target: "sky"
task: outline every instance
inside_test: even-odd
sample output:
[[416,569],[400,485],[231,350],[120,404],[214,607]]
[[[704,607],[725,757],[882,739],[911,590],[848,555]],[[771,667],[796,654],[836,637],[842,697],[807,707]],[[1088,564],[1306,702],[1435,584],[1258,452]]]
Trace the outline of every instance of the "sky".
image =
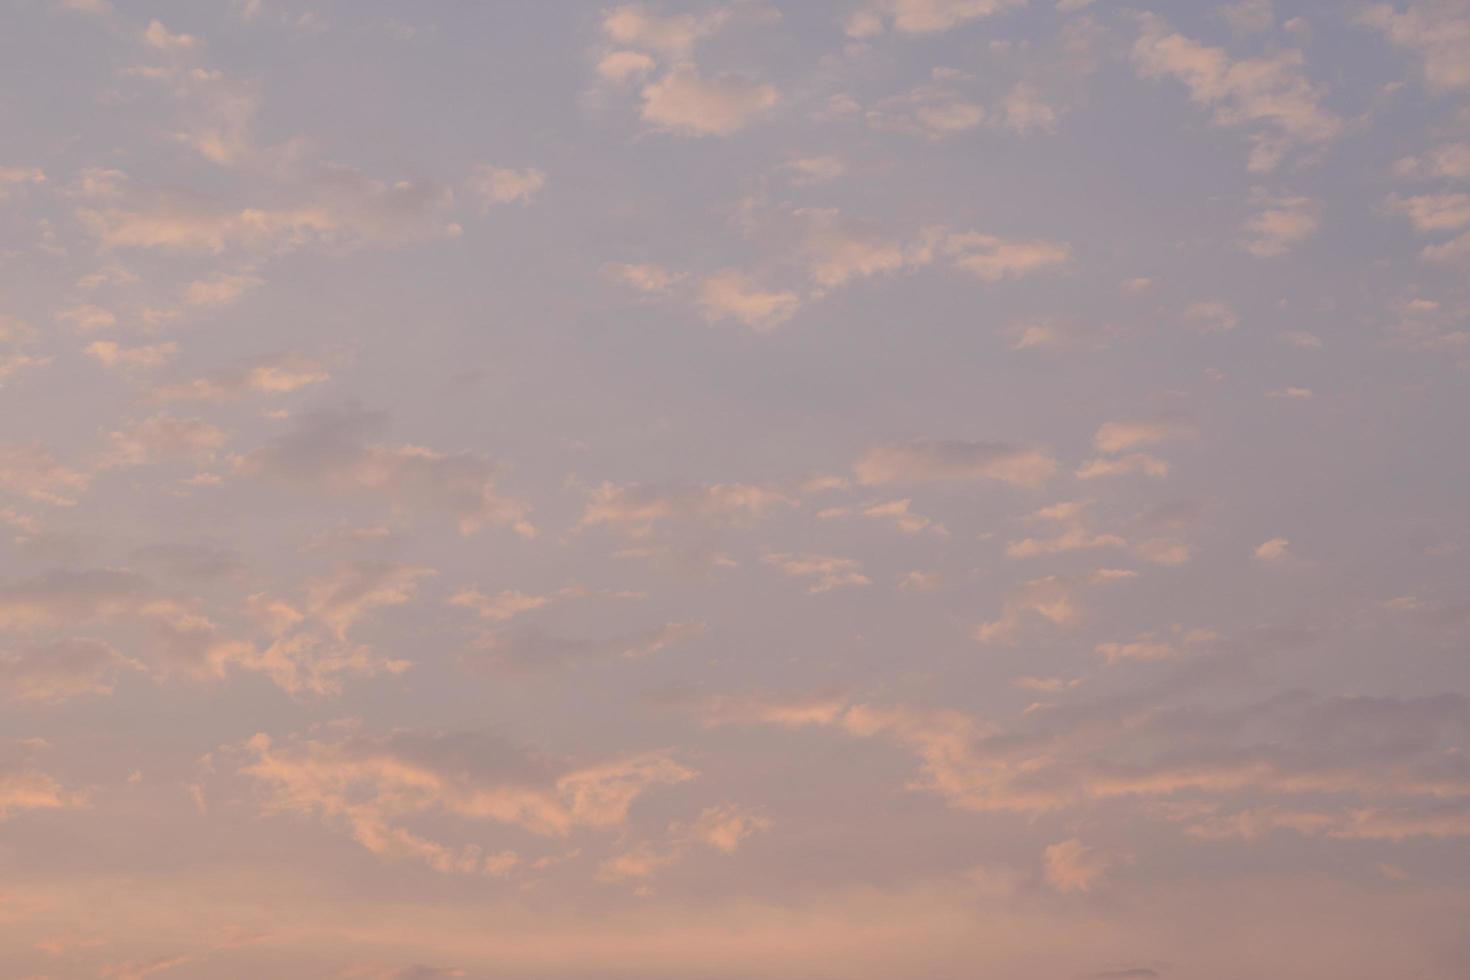
[[1463,980],[1470,958],[1470,3],[1465,0],[732,0],[633,3],[4,0],[0,20],[0,976],[22,980],[749,980]]

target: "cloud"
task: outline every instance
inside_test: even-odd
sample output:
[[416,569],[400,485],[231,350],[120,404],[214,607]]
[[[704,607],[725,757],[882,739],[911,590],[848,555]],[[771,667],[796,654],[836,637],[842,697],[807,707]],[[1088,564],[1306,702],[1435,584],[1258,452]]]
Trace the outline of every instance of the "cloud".
[[855,508],[839,507],[826,508],[816,513],[819,519],[830,519],[855,516],[890,522],[905,534],[913,535],[923,533],[944,537],[949,533],[944,526],[923,515],[911,511],[911,498],[904,498]]
[[545,173],[535,168],[519,170],[492,167],[487,165],[480,165],[466,182],[466,188],[474,198],[479,200],[482,212],[488,212],[494,205],[512,203],[528,204],[541,190],[546,182]]
[[1382,32],[1395,47],[1405,49],[1419,56],[1424,83],[1435,92],[1450,92],[1470,87],[1470,62],[1465,55],[1470,41],[1470,18],[1461,4],[1439,0],[1420,0],[1399,11],[1396,5],[1373,4],[1358,16],[1359,22]]
[[533,595],[506,589],[492,598],[471,587],[458,592],[449,599],[450,604],[472,609],[482,618],[500,622],[507,621],[519,615],[544,607],[553,601],[550,596]]
[[417,860],[443,873],[485,874],[486,858],[478,844],[444,844],[409,830],[403,823],[421,815],[442,814],[473,822],[490,822],[515,827],[540,836],[565,837],[579,830],[615,829],[625,824],[631,804],[652,788],[691,781],[697,774],[661,752],[626,756],[580,765],[558,760],[484,734],[400,730],[383,736],[352,731],[334,737],[276,740],[259,733],[242,746],[246,758],[239,771],[257,784],[265,814],[292,812],[316,816],[329,826],[340,828],[365,849],[383,858]]
[[115,342],[98,340],[90,343],[83,351],[107,369],[128,372],[139,372],[156,370],[173,361],[177,356],[179,348],[176,343],[170,342],[126,348]]
[[1046,450],[997,442],[975,442],[919,439],[880,445],[868,450],[854,464],[854,472],[859,482],[866,485],[901,483],[971,482],[983,480],[995,480],[1023,487],[1036,487],[1046,482],[1055,472],[1057,465],[1055,460]]
[[765,561],[777,567],[790,577],[811,579],[808,591],[815,594],[846,587],[858,587],[870,585],[871,581],[862,571],[861,563],[853,559],[822,555],[774,553],[766,556]]
[[55,506],[75,506],[78,495],[91,484],[91,475],[68,467],[61,463],[41,444],[6,448],[0,447],[0,489]]
[[774,821],[761,814],[733,804],[705,808],[688,829],[689,835],[694,839],[727,854],[734,853],[745,840],[756,834],[770,830]]
[[119,670],[126,666],[135,666],[105,642],[93,639],[75,638],[42,642],[28,642],[8,651],[0,644],[0,691],[12,700],[53,703],[88,695],[104,695],[112,693]]
[[338,640],[345,640],[348,629],[369,610],[406,603],[415,597],[419,581],[436,573],[427,567],[381,562],[352,562],[339,565],[330,574],[307,582],[306,608],[329,627]]
[[942,246],[949,256],[955,267],[987,282],[994,282],[1057,269],[1067,264],[1071,257],[1070,246],[1065,243],[1041,240],[1017,241],[1006,240],[993,235],[970,232],[949,235]]
[[1100,453],[1116,454],[1140,447],[1156,445],[1172,441],[1198,438],[1198,428],[1191,420],[1181,417],[1167,417],[1150,420],[1108,422],[1099,427],[1094,437],[1094,446]]
[[301,353],[283,352],[249,358],[234,366],[221,369],[193,379],[160,383],[152,391],[152,398],[161,401],[193,401],[222,402],[234,400],[250,394],[282,394],[327,381],[331,376],[321,364]]
[[1037,510],[1027,518],[1028,523],[1042,525],[1051,532],[1045,537],[1029,537],[1007,543],[1006,550],[1007,557],[1022,558],[1100,548],[1118,548],[1126,546],[1127,542],[1117,535],[1097,532],[1091,528],[1086,512],[1091,501],[1079,500],[1059,503]]
[[1187,307],[1184,312],[1184,320],[1202,333],[1214,333],[1227,332],[1236,328],[1239,323],[1239,316],[1229,304],[1213,300],[1196,302]]
[[969,22],[1026,5],[1026,0],[878,0],[867,5],[849,17],[844,29],[850,37],[865,38],[880,34],[888,27],[900,33],[923,34],[943,32]]
[[831,155],[795,158],[784,164],[782,169],[790,174],[790,180],[795,184],[802,185],[820,183],[837,179],[845,175],[848,171],[847,164],[842,158]]
[[702,78],[693,64],[684,63],[676,66],[659,79],[644,86],[641,92],[643,120],[662,130],[698,136],[730,136],[770,110],[779,100],[774,86],[727,74],[712,78]]
[[371,245],[388,246],[459,234],[460,228],[448,215],[453,203],[453,191],[430,182],[403,180],[388,184],[347,167],[323,166],[291,190],[297,201],[269,206],[240,206],[204,196],[173,193],[148,196],[133,195],[124,205],[79,209],[78,216],[106,249],[159,249],[164,251],[223,253],[231,250],[278,255],[309,246],[348,249]]
[[84,796],[66,791],[53,777],[21,763],[0,761],[0,821],[7,819],[18,811],[62,809],[79,807],[85,803]]
[[1026,582],[1005,598],[1000,618],[978,624],[971,632],[972,639],[981,644],[1014,644],[1022,628],[1032,621],[1039,621],[1059,626],[1068,626],[1076,622],[1080,615],[1077,603],[1077,591],[1073,582],[1058,576],[1044,576]]
[[1087,846],[1075,837],[1047,846],[1043,853],[1043,870],[1047,883],[1056,890],[1064,894],[1087,892],[1113,867],[1114,861],[1102,852]]
[[659,626],[598,639],[583,639],[552,634],[538,627],[530,627],[500,630],[483,636],[465,659],[468,665],[522,676],[564,669],[580,663],[618,659],[635,660],[652,656],[669,647],[689,641],[703,634],[706,628],[703,622],[669,622]]
[[386,419],[381,414],[355,409],[317,411],[298,418],[293,431],[237,459],[237,470],[252,477],[329,494],[348,494],[382,499],[401,509],[447,512],[457,520],[461,534],[472,534],[486,526],[514,528],[521,536],[534,536],[535,530],[527,519],[528,505],[499,495],[495,483],[499,467],[481,455],[470,452],[446,453],[412,445],[389,445],[370,440],[385,427]]
[[1111,458],[1099,457],[1087,461],[1076,470],[1074,475],[1079,479],[1085,480],[1135,474],[1141,474],[1156,478],[1165,478],[1169,471],[1169,464],[1165,461],[1146,453],[1131,453]]
[[192,35],[171,33],[159,20],[151,20],[143,34],[143,40],[148,46],[163,51],[177,52],[192,49],[198,45],[198,39]]
[[622,46],[657,52],[662,56],[683,57],[690,53],[697,41],[718,31],[729,20],[729,10],[717,8],[704,16],[698,16],[688,13],[665,15],[656,14],[643,4],[625,4],[606,10],[603,15],[602,28],[608,39]]
[[1289,547],[1290,543],[1286,538],[1277,537],[1264,542],[1255,549],[1254,556],[1259,561],[1270,564],[1283,562],[1290,557]]
[[1405,157],[1395,162],[1394,174],[1401,177],[1423,179],[1445,178],[1457,180],[1470,179],[1470,142],[1461,141],[1444,144],[1431,148],[1426,155]]
[[1320,204],[1311,198],[1299,196],[1275,197],[1265,194],[1253,195],[1253,201],[1263,209],[1245,221],[1243,228],[1246,235],[1240,246],[1247,252],[1259,258],[1268,258],[1282,255],[1317,232],[1320,221]]
[[1342,121],[1322,106],[1323,90],[1304,75],[1305,58],[1299,50],[1283,49],[1266,58],[1232,60],[1223,49],[1207,46],[1170,30],[1162,19],[1152,14],[1138,14],[1140,33],[1131,50],[1133,65],[1142,77],[1153,79],[1172,78],[1186,85],[1193,103],[1213,109],[1212,121],[1218,126],[1251,128],[1252,146],[1248,167],[1251,172],[1273,171],[1285,154],[1299,148],[1317,146],[1335,139],[1343,129]]
[[741,526],[758,520],[777,507],[791,506],[794,502],[787,494],[773,488],[750,484],[635,484],[621,485],[605,482],[589,492],[577,530],[601,526],[633,539],[648,537],[658,527],[670,524],[691,524],[707,526]]
[[659,265],[648,263],[608,263],[602,268],[606,274],[644,293],[664,295],[670,293],[675,285],[685,278],[680,274],[674,273]]
[[801,302],[797,294],[787,291],[766,291],[743,274],[730,269],[705,277],[700,283],[697,298],[697,302],[706,319],[712,321],[731,318],[759,331],[768,331],[783,323],[795,314]]
[[1455,231],[1470,225],[1470,193],[1452,193],[1419,195],[1403,198],[1396,196],[1390,197],[1387,203],[1390,208],[1406,216],[1418,232]]
[[603,55],[597,65],[597,71],[604,79],[616,83],[623,83],[635,78],[644,76],[653,70],[656,64],[653,58],[641,52],[625,50],[615,50]]
[[227,441],[226,433],[201,419],[155,415],[114,431],[109,435],[110,445],[105,461],[107,466],[137,466],[176,460],[195,462],[207,462]]
[[[1028,713],[1014,726],[991,725],[952,709],[839,702],[809,713],[784,716],[762,713],[760,701],[710,702],[720,723],[765,723],[789,728],[829,727],[857,738],[886,740],[908,749],[918,761],[919,775],[912,788],[936,794],[958,810],[1031,814],[1076,810],[1084,804],[1109,804],[1139,820],[1180,825],[1186,834],[1204,836],[1224,834],[1217,812],[1233,804],[1284,801],[1329,801],[1332,807],[1313,817],[1307,829],[1343,837],[1461,835],[1470,830],[1470,773],[1444,752],[1470,731],[1470,705],[1456,694],[1414,698],[1328,698],[1299,693],[1217,707],[1178,697],[1196,686],[1188,682],[1171,692],[1167,687],[1148,696],[1078,701]],[[1060,873],[1093,867],[1085,849],[1065,847]],[[1081,875],[1073,872],[1065,877],[1079,891]]]

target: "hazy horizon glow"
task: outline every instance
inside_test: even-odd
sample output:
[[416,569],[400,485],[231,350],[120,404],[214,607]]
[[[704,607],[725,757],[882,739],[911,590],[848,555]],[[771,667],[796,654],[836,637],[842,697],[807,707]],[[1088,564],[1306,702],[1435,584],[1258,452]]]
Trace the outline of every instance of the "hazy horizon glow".
[[0,28],[0,978],[129,980],[592,980],[1464,980],[1470,965],[1470,1],[885,0],[602,3],[10,0]]

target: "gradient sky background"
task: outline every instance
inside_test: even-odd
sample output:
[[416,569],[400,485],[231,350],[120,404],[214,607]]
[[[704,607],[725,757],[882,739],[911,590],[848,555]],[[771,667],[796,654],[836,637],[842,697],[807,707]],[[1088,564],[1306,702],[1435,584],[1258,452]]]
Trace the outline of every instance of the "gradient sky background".
[[1048,980],[1459,980],[1470,974],[1470,439],[1470,2],[895,0],[718,4],[4,1],[0,49],[0,977],[21,978]]

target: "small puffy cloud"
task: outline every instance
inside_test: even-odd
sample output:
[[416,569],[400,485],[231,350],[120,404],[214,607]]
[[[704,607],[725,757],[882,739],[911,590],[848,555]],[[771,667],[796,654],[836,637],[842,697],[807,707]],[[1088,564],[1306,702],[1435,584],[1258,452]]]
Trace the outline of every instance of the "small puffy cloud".
[[1055,130],[1058,112],[1045,101],[1035,87],[1024,82],[1017,82],[999,102],[997,115],[999,123],[1005,127],[1022,134],[1036,130],[1047,132]]
[[403,604],[415,597],[419,581],[436,573],[430,568],[385,562],[353,562],[339,565],[328,575],[313,579],[306,584],[306,608],[315,617],[325,623],[339,640],[344,640],[348,630],[355,622],[372,609]]
[[1239,316],[1230,305],[1221,301],[1197,301],[1184,310],[1184,321],[1203,333],[1229,332],[1239,325]]
[[448,216],[455,197],[449,188],[421,180],[380,181],[345,166],[323,166],[292,187],[291,200],[267,206],[241,206],[212,198],[185,194],[131,195],[98,207],[81,207],[77,216],[105,248],[221,253],[236,250],[252,253],[283,254],[308,246],[344,248],[387,246],[458,235],[461,227]]
[[1185,85],[1193,103],[1213,110],[1212,120],[1218,126],[1250,128],[1253,146],[1247,168],[1253,173],[1274,170],[1286,153],[1296,148],[1318,146],[1336,138],[1343,130],[1342,121],[1322,105],[1324,91],[1304,74],[1305,58],[1300,51],[1284,48],[1265,58],[1233,60],[1222,48],[1211,47],[1174,32],[1155,14],[1140,14],[1137,19],[1141,30],[1131,50],[1133,64],[1141,76],[1152,79],[1172,78]]
[[1275,399],[1298,400],[1310,399],[1313,395],[1312,389],[1298,386],[1289,386],[1284,388],[1274,389],[1267,392],[1267,396]]
[[861,484],[967,482],[994,480],[1024,487],[1036,487],[1046,482],[1056,471],[1057,464],[1051,454],[1042,449],[997,442],[976,442],[919,439],[885,444],[871,448],[854,463],[854,473]]
[[810,580],[808,591],[812,593],[823,593],[846,587],[858,587],[870,585],[872,580],[862,573],[861,563],[854,559],[822,555],[777,553],[766,556],[765,561],[775,566],[789,576]]
[[530,168],[519,170],[480,165],[465,183],[466,188],[472,196],[479,201],[482,212],[488,212],[494,205],[512,203],[528,204],[546,184],[545,174],[540,169]]
[[176,358],[179,349],[176,343],[170,342],[126,348],[113,341],[98,340],[90,343],[83,351],[107,369],[127,372],[137,372],[154,370],[165,366]]
[[1390,208],[1408,218],[1418,232],[1456,231],[1470,224],[1470,194],[1456,192],[1451,193],[1419,195],[1407,197],[1390,197],[1387,204]]
[[231,304],[248,290],[261,284],[262,280],[249,272],[222,275],[206,280],[193,281],[186,286],[183,295],[183,300],[187,305],[195,307],[219,307]]
[[1036,619],[1057,626],[1066,626],[1075,623],[1080,615],[1077,603],[1077,589],[1071,582],[1058,576],[1046,576],[1028,581],[1007,596],[999,618],[978,624],[971,633],[973,639],[980,644],[1014,644],[1023,626]]
[[329,380],[330,374],[322,365],[300,353],[284,352],[247,359],[237,365],[187,380],[161,383],[152,390],[152,397],[159,401],[192,401],[221,402],[234,400],[250,394],[282,394]]
[[1245,236],[1240,245],[1249,254],[1260,258],[1276,257],[1284,254],[1316,232],[1320,221],[1320,204],[1313,199],[1300,196],[1276,197],[1259,193],[1253,200],[1262,209],[1244,222],[1243,229]]
[[173,52],[185,51],[196,47],[199,43],[197,38],[190,35],[170,32],[161,22],[155,19],[151,21],[143,33],[143,39],[147,45],[157,50]]
[[1085,845],[1076,837],[1047,846],[1043,853],[1043,870],[1046,881],[1054,889],[1064,894],[1087,892],[1114,866],[1114,860],[1096,849]]
[[45,172],[39,168],[18,166],[0,166],[0,201],[4,201],[14,191],[40,185],[46,182]]
[[796,184],[811,184],[833,180],[844,176],[847,172],[847,165],[840,157],[825,155],[820,156],[796,158],[789,161],[782,168],[790,175],[789,179]]
[[82,304],[59,312],[56,317],[60,321],[68,323],[79,332],[89,333],[105,329],[116,325],[116,317],[110,310],[91,304]]
[[1092,528],[1086,512],[1090,502],[1083,500],[1061,502],[1041,509],[1028,516],[1027,523],[1041,526],[1046,530],[1042,536],[1034,536],[1010,542],[1006,545],[1006,556],[1013,558],[1023,558],[1101,548],[1120,548],[1126,546],[1126,540],[1114,534],[1098,532]]
[[1093,351],[1105,349],[1117,331],[1112,329],[1092,327],[1075,320],[1050,317],[1018,320],[1007,325],[1000,333],[1007,340],[1009,349],[1017,351],[1041,351],[1052,352]]
[[1281,343],[1299,350],[1321,350],[1325,344],[1320,337],[1308,331],[1300,330],[1294,330],[1280,333],[1277,338]]
[[772,108],[779,98],[774,86],[733,75],[723,75],[712,78],[701,77],[694,65],[686,63],[676,66],[659,79],[646,85],[641,91],[642,103],[641,115],[644,120],[659,129],[691,135],[729,136]]
[[700,283],[696,301],[707,320],[735,319],[749,327],[761,331],[771,330],[788,320],[798,309],[801,301],[797,294],[787,291],[768,291],[758,286],[747,276],[731,269],[705,277]]
[[472,822],[495,822],[547,837],[563,837],[578,829],[615,829],[626,824],[629,807],[650,789],[692,780],[697,773],[661,753],[618,757],[579,765],[552,759],[488,735],[401,730],[382,736],[351,732],[339,737],[277,741],[258,733],[242,747],[247,758],[239,771],[259,786],[263,812],[311,815],[343,831],[364,848],[382,858],[419,861],[442,873],[485,874],[485,856],[475,844],[452,845],[421,836],[404,825],[418,816],[441,814]]
[[73,506],[76,502],[76,496],[86,489],[91,481],[91,475],[68,467],[61,463],[44,447],[38,444],[0,448],[0,489],[56,506]]
[[779,490],[752,484],[717,484],[621,485],[605,482],[590,491],[577,528],[605,527],[631,538],[647,537],[658,527],[668,524],[739,525],[753,522],[777,507],[792,505],[792,499]]
[[1099,457],[1087,461],[1076,470],[1075,477],[1086,480],[1127,475],[1139,474],[1157,478],[1167,477],[1170,465],[1165,461],[1146,453],[1132,453],[1114,457]]
[[119,670],[126,666],[135,666],[104,641],[94,639],[74,638],[42,642],[25,642],[8,650],[0,643],[0,693],[12,700],[51,703],[88,695],[103,695],[112,693]]
[[1359,15],[1359,22],[1382,32],[1394,46],[1418,55],[1425,84],[1433,91],[1449,92],[1470,87],[1470,60],[1467,56],[1467,47],[1470,43],[1470,14],[1460,3],[1417,0],[1400,10],[1396,4],[1377,3],[1369,7]]
[[583,663],[620,659],[641,660],[702,635],[707,627],[703,622],[668,622],[661,625],[606,637],[588,639],[554,634],[537,627],[501,630],[482,637],[465,659],[466,665],[522,677],[564,669]]
[[945,537],[948,533],[944,527],[926,516],[911,511],[911,498],[903,499],[877,503],[858,509],[857,513],[863,517],[890,522],[905,534],[914,534],[927,533]]
[[0,821],[5,820],[17,811],[73,808],[83,805],[84,800],[80,795],[66,791],[58,781],[48,775],[27,766],[10,763],[0,763]]
[[928,34],[946,31],[969,22],[1026,5],[1026,0],[875,0],[848,17],[844,29],[849,37],[864,38],[880,34],[889,27],[898,32],[908,34]]
[[1289,539],[1278,537],[1264,542],[1255,549],[1254,556],[1258,561],[1269,564],[1278,564],[1287,560],[1290,556],[1289,548],[1290,544]]
[[448,600],[451,605],[472,609],[482,618],[499,622],[507,621],[521,614],[542,608],[553,601],[551,596],[534,595],[506,589],[494,596],[488,596],[473,588],[467,588],[456,593]]
[[602,267],[605,274],[643,293],[663,295],[669,294],[684,277],[661,266],[649,263],[607,263]]
[[1099,427],[1094,436],[1094,447],[1101,453],[1114,454],[1137,448],[1161,444],[1167,442],[1197,438],[1198,426],[1190,419],[1179,417],[1167,417],[1150,420],[1108,422]]
[[969,232],[950,234],[942,246],[955,267],[987,282],[1017,278],[1044,271],[1053,271],[1066,265],[1071,260],[1071,248],[1066,243],[1042,240],[1019,241],[1003,239],[993,235]]
[[457,520],[461,534],[472,534],[487,526],[510,526],[523,536],[535,536],[535,527],[526,519],[530,508],[521,501],[501,496],[495,487],[499,466],[474,452],[447,453],[412,445],[390,445],[372,440],[385,427],[386,419],[380,414],[357,409],[316,411],[297,418],[293,431],[236,459],[236,469],[244,475],[327,494],[347,494],[385,499],[395,507],[447,512]]
[[603,30],[609,40],[624,47],[656,52],[662,56],[681,57],[688,55],[697,41],[717,31],[728,20],[728,13],[718,9],[702,17],[687,13],[667,15],[656,13],[643,3],[619,5],[604,12],[602,23]]
[[600,76],[609,81],[617,83],[627,82],[631,79],[644,76],[653,70],[656,64],[653,58],[641,52],[628,50],[615,50],[604,55],[598,60],[597,69]]
[[1393,169],[1396,176],[1414,179],[1427,179],[1444,178],[1456,180],[1470,179],[1470,142],[1461,141],[1437,145],[1423,155],[1406,157],[1396,161]]
[[769,818],[745,808],[731,804],[705,808],[688,829],[689,837],[726,854],[734,853],[746,839],[756,834],[770,830],[774,823]]
[[200,419],[156,415],[110,433],[110,449],[106,461],[109,466],[136,466],[173,460],[205,462],[224,446],[228,436],[224,431]]

